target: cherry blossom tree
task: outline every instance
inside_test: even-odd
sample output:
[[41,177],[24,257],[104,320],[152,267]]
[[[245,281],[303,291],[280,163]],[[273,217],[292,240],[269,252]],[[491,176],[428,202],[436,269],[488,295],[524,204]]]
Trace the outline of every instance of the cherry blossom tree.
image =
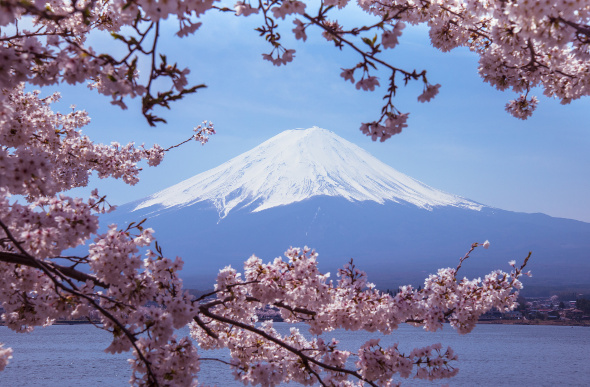
[[[106,198],[95,190],[87,200],[62,194],[71,188],[87,186],[89,176],[119,178],[130,185],[137,183],[141,161],[155,167],[171,147],[95,143],[80,130],[89,122],[86,112],[74,109],[66,115],[54,112],[50,106],[61,97],[57,93],[44,97],[28,88],[66,84],[86,85],[111,99],[111,103],[125,109],[130,99],[140,98],[142,114],[151,126],[166,120],[156,111],[203,88],[204,84],[188,85],[189,69],[169,61],[159,42],[162,23],[177,23],[176,36],[188,39],[198,35],[202,15],[208,11],[260,18],[258,32],[270,45],[270,51],[261,55],[279,67],[295,59],[296,49],[283,46],[280,32],[291,29],[297,39],[305,41],[309,32],[316,31],[337,48],[354,50],[360,59],[338,71],[359,90],[372,91],[381,86],[377,70],[386,70],[384,105],[377,119],[360,125],[361,131],[376,140],[386,140],[406,127],[409,113],[402,113],[393,102],[400,86],[415,81],[424,83],[418,101],[427,102],[436,96],[441,85],[429,82],[426,70],[402,68],[383,60],[383,50],[396,48],[406,25],[427,24],[432,44],[444,52],[463,45],[480,57],[480,77],[498,90],[510,89],[521,95],[506,105],[507,112],[523,120],[531,115],[539,102],[531,93],[537,90],[568,103],[589,93],[590,4],[586,1],[357,0],[358,7],[376,18],[372,25],[341,26],[337,10],[349,5],[347,0],[322,0],[310,4],[291,0],[241,1],[231,5],[211,0],[0,0],[0,294],[6,326],[20,333],[51,324],[58,318],[98,315],[99,328],[113,333],[108,352],[132,351],[131,383],[139,385],[196,385],[200,364],[198,348],[228,348],[232,357],[228,365],[243,383],[274,385],[291,380],[302,384],[386,386],[401,378],[439,379],[456,375],[454,351],[434,345],[403,354],[394,346],[383,349],[377,340],[369,340],[354,353],[316,335],[339,328],[390,333],[404,321],[435,332],[447,320],[459,333],[470,333],[481,314],[493,308],[514,309],[522,273],[530,255],[509,273],[493,272],[481,279],[469,280],[458,276],[461,265],[480,244],[475,242],[456,268],[442,269],[427,278],[421,290],[403,286],[395,297],[378,291],[350,261],[333,280],[317,270],[315,251],[295,248],[268,264],[253,256],[245,262],[243,275],[229,266],[220,271],[213,291],[195,300],[183,289],[179,273],[183,260],[167,258],[142,220],[121,229],[112,224],[106,232],[98,232],[99,214],[111,210]],[[294,327],[288,335],[280,335],[269,322],[258,324],[256,310],[269,305],[279,309],[284,321],[306,325],[314,338],[308,339]],[[118,45],[116,50],[100,53],[87,43],[91,34],[108,34]],[[215,129],[210,122],[197,125],[191,138],[204,144]],[[0,371],[5,367],[13,352],[0,344]],[[88,242],[87,255],[70,256],[63,252]],[[189,324],[192,338],[176,336],[176,330]]]

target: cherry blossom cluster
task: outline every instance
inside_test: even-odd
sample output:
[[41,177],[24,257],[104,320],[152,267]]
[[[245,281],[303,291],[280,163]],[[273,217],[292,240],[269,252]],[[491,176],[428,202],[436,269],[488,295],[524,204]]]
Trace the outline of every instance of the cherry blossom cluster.
[[[287,18],[293,18],[295,38],[306,41],[309,26],[317,26],[324,37],[338,48],[349,47],[360,55],[360,61],[342,72],[344,79],[355,83],[357,89],[373,91],[380,85],[378,67],[390,72],[385,106],[379,119],[365,124],[383,125],[391,116],[399,116],[399,110],[390,102],[400,84],[416,81],[424,82],[424,92],[417,99],[424,103],[437,95],[439,85],[428,82],[425,70],[406,70],[388,62],[383,51],[398,47],[405,25],[427,24],[432,45],[445,52],[457,47],[467,47],[480,57],[479,72],[484,81],[501,90],[510,89],[525,96],[536,87],[542,88],[544,94],[568,102],[589,94],[588,67],[590,32],[590,5],[584,0],[563,1],[551,0],[542,2],[454,0],[358,0],[358,7],[376,18],[374,24],[345,26],[339,22],[337,11],[349,5],[348,0],[324,0],[313,6],[297,0],[239,1],[217,6],[215,0],[117,0],[81,2],[57,1],[48,6],[43,3],[6,0],[0,6],[0,89],[11,90],[22,82],[43,86],[66,82],[70,84],[85,83],[110,98],[112,103],[126,109],[129,98],[140,97],[142,113],[151,125],[166,121],[153,112],[156,107],[169,107],[170,103],[197,91],[205,85],[189,85],[190,70],[168,61],[158,42],[161,34],[160,25],[164,19],[175,18],[178,23],[176,34],[180,38],[195,34],[202,24],[201,16],[211,10],[229,11],[239,16],[256,15],[264,20],[257,30],[271,46],[271,51],[262,57],[278,66],[292,62],[296,50],[282,46],[279,22],[285,23]],[[90,46],[87,38],[91,32],[109,34],[118,45],[116,52],[101,52]],[[521,119],[530,116],[537,104],[531,99],[521,97],[507,105],[507,112]],[[400,131],[396,130],[364,132],[375,139],[384,139]],[[0,95],[0,116],[7,114],[8,105]],[[140,74],[138,68],[150,68],[145,74]]]
[[193,130],[195,134],[193,135],[193,139],[199,142],[204,146],[208,141],[210,136],[215,134],[214,126],[212,122],[208,121],[203,121],[203,123],[196,126]]
[[531,116],[536,107],[538,103],[537,97],[533,96],[529,99],[524,95],[521,95],[518,99],[510,101],[507,105],[505,109],[511,114],[517,118],[524,120]]
[[[312,11],[299,1],[285,0],[274,0],[255,4],[241,1],[235,4],[236,15],[263,14],[265,26],[258,29],[273,46],[273,53],[279,50],[293,52],[281,45],[276,19],[284,19],[291,14],[295,15],[293,32],[296,39],[307,40],[307,27],[317,26],[325,38],[340,48],[348,45],[361,56],[361,61],[352,67],[343,69],[342,77],[354,83],[357,77],[356,88],[373,91],[379,82],[375,73],[379,66],[391,72],[389,88],[385,96],[386,102],[379,119],[361,126],[361,131],[377,140],[384,140],[401,131],[401,127],[384,123],[400,113],[391,102],[400,82],[406,84],[412,80],[422,80],[425,92],[418,97],[419,102],[428,102],[438,93],[439,84],[431,85],[426,77],[426,71],[406,70],[395,66],[383,58],[383,50],[397,47],[405,25],[427,24],[432,45],[444,52],[460,47],[467,47],[479,56],[479,72],[484,81],[501,90],[511,89],[523,95],[507,104],[506,111],[520,119],[527,119],[535,109],[538,101],[535,97],[527,99],[526,95],[536,87],[540,87],[546,96],[558,98],[564,104],[590,94],[590,82],[588,76],[590,64],[590,4],[585,0],[561,1],[556,0],[527,2],[495,0],[491,1],[463,0],[416,1],[412,0],[357,0],[361,9],[375,17],[376,21],[373,25],[352,26],[347,29],[334,17],[336,8],[341,9],[349,4],[349,0],[322,0],[317,10]],[[265,59],[271,60],[275,65],[286,64],[281,58],[265,54]]]
[[[521,268],[510,262],[514,269],[511,273],[493,272],[482,279],[457,279],[457,273],[462,263],[477,246],[490,246],[488,241],[484,244],[474,244],[456,268],[440,269],[438,273],[427,278],[421,291],[405,285],[395,297],[377,290],[367,280],[366,275],[351,262],[339,271],[337,283],[329,281],[329,274],[321,274],[317,268],[317,253],[308,249],[292,248],[285,253],[287,260],[280,258],[266,264],[254,255],[245,262],[243,276],[230,266],[219,272],[214,292],[203,297],[191,327],[191,333],[203,349],[229,348],[235,376],[245,383],[275,385],[292,381],[303,384],[319,382],[323,385],[344,385],[355,382],[381,386],[390,385],[395,377],[407,378],[411,376],[431,380],[452,377],[459,371],[453,364],[458,359],[450,347],[443,351],[440,344],[416,349],[405,355],[397,349],[397,345],[383,349],[377,340],[371,338],[355,352],[338,348],[338,342],[334,339],[328,342],[318,336],[308,339],[294,326],[288,335],[280,335],[269,321],[259,326],[256,310],[268,306],[278,308],[284,320],[293,324],[302,323],[307,325],[310,334],[318,335],[337,329],[375,331],[388,334],[404,323],[420,326],[429,331],[441,330],[446,320],[461,334],[469,333],[483,313],[492,309],[509,310],[516,306],[517,289],[521,288],[520,278],[526,261]],[[349,359],[355,358],[355,367],[350,367]]]
[[409,113],[404,113],[399,112],[395,113],[388,113],[384,123],[382,124],[378,122],[367,123],[363,123],[360,129],[362,133],[371,137],[374,142],[378,139],[382,142],[397,134],[401,133],[404,128],[408,126],[407,123]]
[[[125,98],[141,97],[142,103],[142,113],[151,125],[165,120],[152,113],[155,106],[169,107],[169,103],[196,91],[205,85],[188,86],[187,76],[191,70],[167,62],[166,55],[161,53],[157,47],[161,21],[170,17],[176,17],[179,26],[176,35],[182,38],[192,34],[202,25],[198,18],[213,7],[214,0],[174,0],[170,1],[130,0],[89,1],[85,2],[54,1],[49,4],[41,2],[25,2],[18,0],[7,0],[0,5],[0,89],[11,90],[22,82],[40,86],[55,85],[61,82],[72,84],[86,83],[100,93],[110,97],[113,104],[126,108]],[[120,45],[117,56],[112,52],[98,52],[88,44],[89,33],[97,34],[103,33],[115,39]],[[141,77],[138,70],[143,60],[149,66],[149,72]],[[161,90],[154,87],[157,79],[167,80],[169,87],[163,86]],[[8,106],[0,100],[0,115]]]
[[92,270],[90,275],[85,275],[87,282],[73,281],[67,277],[70,273],[67,269],[54,264],[55,260],[36,260],[24,250],[19,254],[12,254],[13,261],[19,264],[2,263],[0,297],[5,311],[3,318],[8,327],[19,332],[29,332],[36,326],[51,325],[56,318],[78,318],[87,316],[94,310],[99,312],[100,328],[112,333],[113,341],[106,350],[113,353],[132,350],[134,355],[132,381],[135,385],[158,385],[167,380],[179,385],[191,385],[199,369],[197,350],[189,338],[177,338],[173,331],[188,323],[195,312],[190,295],[182,289],[182,282],[175,273],[182,268],[182,261],[178,258],[173,261],[149,249],[142,261],[137,248],[148,246],[152,241],[151,230],[135,227],[138,234],[133,235],[132,228],[122,232],[112,226],[106,234],[98,235],[90,246],[88,256],[79,260],[86,262]]
[[382,348],[379,344],[379,339],[372,339],[363,344],[359,353],[357,365],[360,369],[360,373],[370,380],[376,381],[378,385],[388,385],[395,374],[399,373],[402,378],[409,378],[413,371],[414,366],[416,366],[415,378],[433,380],[454,377],[458,372],[458,368],[453,367],[448,363],[457,360],[457,356],[449,346],[444,352],[440,343],[422,348],[417,348],[411,351],[409,355],[405,356],[399,352],[397,343],[387,348]]
[[153,148],[137,147],[132,143],[121,145],[115,142],[109,145],[96,144],[78,130],[88,124],[90,119],[85,111],[74,110],[68,114],[54,113],[51,109],[51,104],[60,99],[58,92],[46,98],[40,98],[40,92],[24,92],[24,84],[18,84],[15,88],[2,90],[7,113],[0,118],[0,178],[3,186],[12,194],[24,195],[31,199],[42,196],[49,196],[76,187],[82,187],[88,185],[88,177],[95,171],[100,178],[112,177],[121,179],[128,184],[135,184],[138,180],[138,174],[141,169],[136,164],[144,159],[152,166],[158,165],[163,157],[164,150],[156,144]]
[[[29,332],[36,326],[46,326],[61,318],[98,318],[103,328],[113,334],[113,341],[107,350],[114,352],[133,350],[134,358],[132,380],[136,385],[158,385],[167,380],[173,380],[178,385],[190,385],[199,369],[198,355],[191,339],[175,337],[174,330],[186,325],[195,313],[191,298],[182,288],[182,282],[176,273],[183,267],[181,259],[171,260],[162,255],[158,245],[153,246],[152,230],[132,222],[125,230],[119,230],[113,224],[105,234],[98,234],[99,225],[98,214],[111,210],[105,198],[94,189],[87,201],[60,193],[75,187],[87,186],[90,174],[95,173],[100,177],[120,178],[128,184],[136,184],[140,170],[138,163],[143,161],[150,165],[158,165],[167,150],[157,145],[150,148],[119,144],[103,145],[93,142],[79,130],[89,122],[87,113],[73,109],[69,114],[54,113],[50,105],[59,99],[58,93],[41,99],[39,91],[25,93],[22,83],[10,90],[2,89],[7,112],[0,119],[0,301],[5,311],[1,317],[8,327],[18,332]],[[185,142],[196,141],[204,144],[215,131],[212,122],[203,122]],[[86,256],[63,256],[65,250],[83,245],[93,239]],[[0,367],[4,368],[12,353],[11,349],[0,348]],[[17,197],[24,197],[28,203],[24,204]],[[147,251],[143,258],[140,249]]]
[[137,248],[149,246],[153,243],[152,229],[137,228],[138,233],[133,235],[132,230],[123,231],[117,230],[115,226],[111,226],[106,234],[98,236],[90,247],[88,261],[96,279],[107,286],[106,291],[99,291],[95,293],[99,298],[99,307],[106,312],[101,319],[103,329],[113,332],[113,340],[107,351],[116,353],[132,349],[134,354],[132,383],[140,385],[156,384],[168,379],[178,385],[190,385],[197,375],[199,368],[198,355],[193,341],[187,338],[177,338],[174,331],[188,324],[195,313],[191,296],[182,287],[182,282],[176,273],[182,269],[182,260],[178,257],[173,261],[163,256],[160,251],[148,250],[142,260]]

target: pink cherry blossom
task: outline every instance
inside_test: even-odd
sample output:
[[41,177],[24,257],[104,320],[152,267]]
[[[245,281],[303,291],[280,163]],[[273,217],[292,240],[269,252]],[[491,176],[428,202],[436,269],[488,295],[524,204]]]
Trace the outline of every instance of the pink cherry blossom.
[[376,86],[379,86],[379,82],[377,78],[378,77],[370,76],[365,78],[364,78],[359,81],[355,84],[357,89],[361,89],[367,91],[374,91]]
[[534,96],[528,99],[522,94],[518,99],[510,101],[505,108],[509,113],[515,117],[523,120],[531,116],[536,107],[538,103],[538,99]]
[[257,14],[260,10],[257,8],[252,7],[251,5],[246,3],[242,1],[237,1],[234,7],[237,16],[248,16],[253,14]]
[[350,80],[352,84],[353,82],[354,84],[354,69],[343,69],[342,73],[340,74],[345,80]]
[[437,90],[439,89],[441,85],[439,84],[435,84],[437,85],[428,85],[420,96],[418,96],[418,101],[421,102],[428,102],[432,99],[437,95],[439,91]]

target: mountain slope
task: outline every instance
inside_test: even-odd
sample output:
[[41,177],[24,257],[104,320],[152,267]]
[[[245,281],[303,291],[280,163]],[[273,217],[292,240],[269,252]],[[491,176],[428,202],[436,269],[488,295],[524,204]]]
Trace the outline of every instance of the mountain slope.
[[399,172],[375,158],[362,149],[327,130],[316,127],[304,130],[288,130],[272,138],[253,149],[211,170],[204,172],[142,200],[133,210],[138,210],[153,206],[163,208],[182,207],[205,201],[212,202],[222,218],[234,209],[251,206],[253,212],[293,203],[317,196],[341,197],[351,201],[373,201],[382,204],[386,201],[405,202],[427,209],[439,206],[450,206],[480,210],[482,205],[432,188]]

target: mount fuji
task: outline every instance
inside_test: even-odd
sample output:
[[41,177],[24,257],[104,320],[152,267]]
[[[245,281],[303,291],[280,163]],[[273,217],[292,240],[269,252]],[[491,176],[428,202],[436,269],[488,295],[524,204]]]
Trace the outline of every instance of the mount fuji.
[[375,158],[359,147],[324,129],[315,127],[305,130],[298,129],[285,131],[247,152],[211,170],[204,172],[142,200],[135,207],[133,211],[154,207],[154,215],[166,209],[178,209],[205,201],[212,202],[222,220],[233,210],[251,206],[253,213],[302,201],[319,196],[340,197],[352,202],[372,201],[383,204],[387,201],[408,203],[429,210],[434,207],[447,206],[480,210],[483,206],[460,197],[436,190],[399,172]]
[[320,269],[333,272],[352,257],[360,268],[368,272],[370,280],[383,288],[391,288],[408,283],[417,284],[439,267],[456,266],[459,257],[476,241],[491,240],[493,249],[477,253],[462,268],[464,275],[481,276],[493,269],[509,269],[506,262],[512,259],[521,260],[533,250],[530,268],[535,276],[524,283],[540,288],[590,287],[590,224],[541,214],[527,214],[499,210],[428,186],[381,162],[362,149],[327,130],[315,128],[288,130],[223,164],[140,200],[123,205],[105,219],[108,223],[147,219],[146,226],[154,228],[165,255],[181,255],[185,262],[183,277],[190,287],[209,287],[217,271],[228,264],[240,269],[244,260],[254,253],[268,262],[291,246],[311,246],[319,252]]

